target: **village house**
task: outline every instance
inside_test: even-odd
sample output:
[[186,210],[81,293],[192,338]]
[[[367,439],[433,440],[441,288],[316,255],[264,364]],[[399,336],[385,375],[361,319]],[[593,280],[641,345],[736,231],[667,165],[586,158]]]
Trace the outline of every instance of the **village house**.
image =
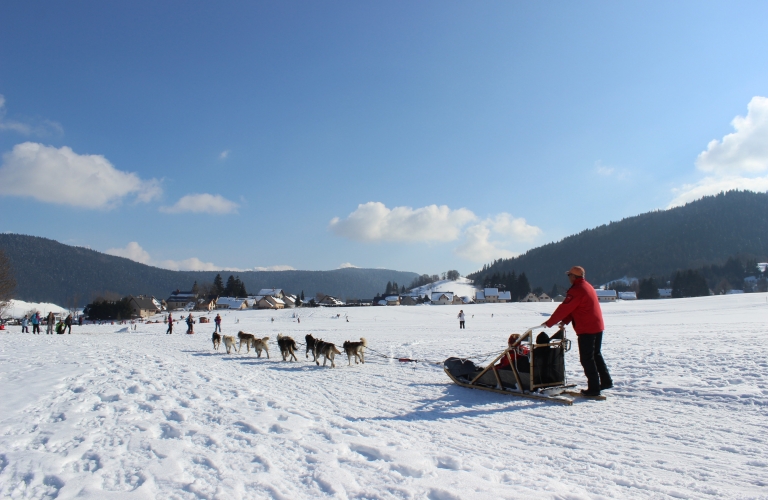
[[211,311],[216,309],[217,297],[211,298],[199,298],[195,307],[195,310],[202,311]]
[[637,300],[636,292],[632,291],[626,291],[624,292],[618,292],[618,298],[622,300]]
[[271,288],[273,289],[261,289],[256,295],[261,297],[266,296],[271,296],[282,300],[285,295],[282,289]]
[[499,293],[498,288],[485,288],[483,291],[484,299],[484,303],[497,303],[499,298]]
[[166,301],[167,307],[168,310],[189,308],[194,308],[198,298],[197,294],[191,291],[181,291],[177,288]]
[[243,298],[227,297],[220,297],[216,302],[216,309],[242,310],[249,309],[249,301]]
[[554,302],[562,303],[565,299],[565,297],[561,294],[557,294],[553,299]]
[[503,292],[499,292],[498,299],[497,299],[499,303],[504,303],[511,302],[511,292],[509,291],[501,291]]
[[617,291],[613,290],[596,289],[595,291],[599,302],[613,302],[617,300]]
[[408,306],[417,305],[421,303],[418,297],[408,296],[404,296],[400,298],[400,305],[404,306]]
[[319,302],[320,305],[329,306],[338,306],[343,305],[345,304],[341,301],[329,295],[325,295]]
[[465,296],[461,298],[464,305],[472,304],[474,303],[473,299],[469,296]]
[[454,294],[451,292],[433,292],[431,296],[431,303],[434,305],[448,305],[453,303]]
[[277,310],[285,308],[285,303],[282,299],[275,297],[271,295],[265,295],[261,300],[254,304],[254,308],[263,309],[268,309]]
[[129,303],[132,312],[132,316],[143,318],[147,318],[161,312],[161,306],[154,297],[148,297],[141,295],[138,296],[130,296]]
[[662,289],[658,289],[659,297],[663,299],[668,298],[672,298],[672,289],[670,288],[660,288]]
[[400,304],[400,300],[399,296],[389,296],[384,299],[385,301],[386,299],[387,306],[399,306]]
[[545,293],[541,293],[543,294],[539,295],[538,300],[540,302],[553,302],[552,298]]
[[539,302],[539,297],[537,296],[532,292],[530,292],[520,301],[523,302]]
[[284,295],[282,299],[281,299],[284,303],[286,308],[295,308],[296,306],[296,297],[291,295]]

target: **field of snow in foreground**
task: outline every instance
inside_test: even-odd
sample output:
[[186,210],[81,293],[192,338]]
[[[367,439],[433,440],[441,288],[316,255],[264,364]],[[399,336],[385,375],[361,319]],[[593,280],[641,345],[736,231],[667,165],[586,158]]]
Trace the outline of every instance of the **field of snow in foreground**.
[[[165,325],[140,325],[134,333],[116,325],[73,327],[73,335],[21,335],[20,326],[0,335],[0,498],[283,498],[447,499],[488,498],[768,498],[768,294],[750,294],[677,300],[623,302],[603,305],[607,326],[603,350],[616,385],[605,402],[578,400],[572,407],[453,386],[438,363],[452,355],[483,357],[504,347],[507,335],[541,323],[556,304],[494,304],[465,306],[467,329],[458,330],[457,306],[386,307],[300,310],[301,323],[290,317],[295,311],[246,311],[224,313],[224,333],[234,334],[240,329],[272,338],[271,359],[211,350],[212,325],[196,324],[197,334],[164,335]],[[399,362],[368,352],[366,364],[347,366],[346,356],[332,369],[308,363],[301,352],[299,362],[281,362],[274,340],[278,331],[302,341],[308,332],[339,344],[365,335],[371,348],[385,355],[424,360],[416,364]],[[575,345],[566,358],[570,381],[584,384]]]

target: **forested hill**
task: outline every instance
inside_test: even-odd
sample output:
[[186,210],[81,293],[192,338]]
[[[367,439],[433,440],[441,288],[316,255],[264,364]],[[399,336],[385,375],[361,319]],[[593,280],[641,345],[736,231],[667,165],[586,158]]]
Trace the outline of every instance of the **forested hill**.
[[739,256],[765,262],[768,257],[768,194],[739,191],[730,191],[689,203],[681,207],[647,213],[587,230],[559,241],[533,249],[515,258],[497,261],[469,277],[482,280],[488,275],[508,273],[514,270],[518,275],[524,271],[532,287],[540,286],[548,290],[555,284],[564,286],[568,284],[564,272],[575,264],[586,268],[588,282],[597,285],[626,276],[638,278],[671,274],[678,270],[701,267],[712,264],[722,264],[728,257]]
[[[81,306],[99,294],[110,292],[121,295],[134,294],[148,294],[164,300],[175,289],[190,289],[195,281],[201,284],[213,282],[217,272],[172,271],[144,265],[124,258],[112,256],[85,248],[69,246],[46,238],[14,234],[0,234],[0,249],[4,250],[11,263],[17,283],[15,298],[35,302],[53,302],[66,307],[75,303]],[[263,288],[282,288],[291,293],[299,293],[303,290],[307,299],[320,292],[343,299],[350,298],[370,299],[386,287],[387,282],[409,283],[418,276],[416,273],[377,269],[348,268],[329,271],[252,271],[242,272],[220,271],[225,282],[229,275],[237,275],[244,283],[248,292],[253,293]]]

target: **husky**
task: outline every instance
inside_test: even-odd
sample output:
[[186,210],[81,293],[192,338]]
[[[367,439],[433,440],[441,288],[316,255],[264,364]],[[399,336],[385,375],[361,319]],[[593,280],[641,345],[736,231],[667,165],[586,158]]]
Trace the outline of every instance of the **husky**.
[[212,336],[213,348],[218,351],[221,341],[221,335],[217,333],[214,331]]
[[251,344],[256,340],[254,335],[241,331],[239,331],[237,335],[238,339],[239,339],[238,352],[239,353],[243,342],[245,342],[247,347],[247,353],[249,353]]
[[367,346],[367,342],[365,338],[361,338],[359,342],[344,341],[343,347],[348,357],[348,362],[351,367],[351,358],[354,356],[357,365],[360,358],[360,362],[364,364],[364,350]]
[[[316,355],[318,358],[321,354],[324,358],[323,366],[325,366],[327,360],[330,359],[331,361],[331,368],[335,368],[335,363],[334,358],[335,354],[342,354],[333,343],[319,341],[316,345]],[[319,360],[316,360],[316,363],[319,367]]]
[[313,361],[316,361],[315,346],[318,340],[314,338],[310,333],[305,336],[306,346],[306,356],[307,360],[310,352],[313,354]]
[[294,353],[297,348],[295,341],[291,337],[285,336],[284,337],[280,332],[277,337],[277,342],[281,352],[284,361],[288,360],[292,357],[294,361],[298,361]]
[[223,336],[223,342],[224,342],[227,353],[227,354],[231,354],[231,349],[234,349],[236,341],[234,336]]
[[253,346],[258,355],[259,359],[261,356],[262,350],[266,352],[267,359],[269,359],[268,343],[269,337],[265,337],[260,339],[254,338],[253,342]]

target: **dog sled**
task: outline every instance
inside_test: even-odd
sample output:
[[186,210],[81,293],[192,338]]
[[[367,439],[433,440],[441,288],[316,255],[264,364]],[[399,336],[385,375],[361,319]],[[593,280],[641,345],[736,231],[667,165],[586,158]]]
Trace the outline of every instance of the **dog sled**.
[[[543,331],[534,339],[534,331],[544,327],[536,327],[528,330],[484,368],[477,366],[471,360],[454,357],[444,360],[444,371],[453,382],[462,387],[477,389],[519,397],[550,401],[571,406],[575,398],[585,397],[575,390],[576,384],[567,384],[565,373],[565,353],[571,348],[563,327],[551,338]],[[506,357],[507,364],[501,368],[495,364]],[[604,400],[604,395],[590,398]]]

